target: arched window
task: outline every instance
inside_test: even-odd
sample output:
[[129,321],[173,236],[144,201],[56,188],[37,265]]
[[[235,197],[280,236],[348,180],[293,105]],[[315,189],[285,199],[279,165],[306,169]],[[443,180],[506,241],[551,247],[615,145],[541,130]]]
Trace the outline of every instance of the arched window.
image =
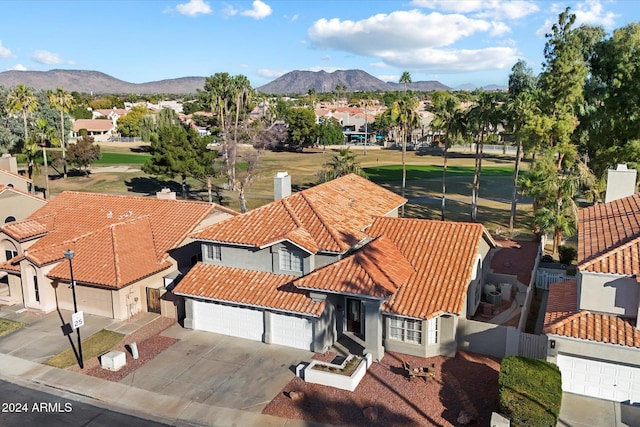
[[9,216],[5,218],[4,222],[5,224],[8,223],[16,221],[16,218],[13,216]]

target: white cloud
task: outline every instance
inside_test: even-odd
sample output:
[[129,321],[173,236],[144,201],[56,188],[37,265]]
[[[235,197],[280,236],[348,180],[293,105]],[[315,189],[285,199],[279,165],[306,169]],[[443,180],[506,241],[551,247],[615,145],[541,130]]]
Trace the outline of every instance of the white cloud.
[[397,82],[400,78],[400,76],[398,75],[378,75],[377,78],[385,82]]
[[[600,0],[589,0],[577,4],[569,11],[577,16],[573,28],[576,28],[583,24],[597,26],[601,26],[607,29],[611,29],[615,28],[615,19],[621,16],[611,12],[605,11]],[[546,33],[550,33],[553,25],[558,22],[558,15],[565,10],[566,7],[561,7],[555,3],[551,10],[556,16],[546,19],[544,23],[536,32],[536,36],[543,38]]]
[[0,39],[0,58],[6,58],[11,57],[13,56],[11,51],[7,48],[2,45],[2,41]]
[[289,20],[289,22],[294,22],[298,20],[299,16],[299,14],[294,14],[294,15],[289,18],[290,17],[285,16],[285,18]]
[[398,11],[388,14],[379,14],[360,21],[332,19],[321,19],[315,22],[308,31],[309,38],[315,47],[339,50],[357,55],[378,58],[388,66],[427,72],[437,72],[441,71],[458,72],[501,69],[511,67],[517,59],[516,49],[509,47],[489,47],[478,49],[452,48],[455,43],[480,33],[500,35],[511,31],[505,23],[473,19],[457,14],[444,15],[436,12],[425,14],[418,10],[411,11]]
[[256,71],[257,74],[263,77],[270,78],[276,78],[281,76],[285,74],[291,70],[280,70],[264,69],[260,69]]
[[388,68],[389,66],[383,62],[377,62],[373,63],[368,64],[373,67],[380,68]]
[[260,0],[254,0],[252,4],[252,9],[240,12],[241,15],[253,18],[258,20],[263,19],[270,15],[272,11],[270,6]]
[[239,10],[230,5],[226,5],[222,12],[224,16],[229,17],[231,17],[237,15],[239,12]]
[[21,64],[16,64],[8,69],[8,70],[21,71],[26,71],[27,69],[26,67]]
[[443,0],[413,0],[412,4],[416,6],[448,12],[467,14],[471,14],[476,18],[499,19],[519,19],[539,11],[538,5],[531,1],[527,1],[515,0],[511,1],[499,0],[467,0],[463,1]]
[[43,64],[52,65],[64,63],[63,59],[58,55],[58,54],[43,50],[36,50],[32,56],[32,59],[36,62]]
[[212,10],[208,3],[203,0],[189,0],[189,2],[182,4],[178,4],[176,7],[176,11],[182,15],[195,16],[202,14],[211,14]]

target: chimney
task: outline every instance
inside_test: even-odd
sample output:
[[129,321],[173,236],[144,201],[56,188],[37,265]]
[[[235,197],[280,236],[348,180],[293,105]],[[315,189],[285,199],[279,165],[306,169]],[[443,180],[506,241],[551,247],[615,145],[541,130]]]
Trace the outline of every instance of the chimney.
[[605,203],[627,197],[635,194],[637,170],[633,169],[627,169],[627,164],[618,164],[616,169],[608,169],[607,185],[605,199]]
[[11,155],[12,154],[4,153],[0,158],[0,169],[1,169],[14,173],[18,173],[17,161],[16,158]]
[[172,191],[168,188],[162,188],[161,191],[160,191],[156,193],[157,199],[164,200],[176,200],[176,193]]
[[277,172],[276,176],[274,179],[274,200],[278,200],[291,195],[291,178],[286,171],[282,172]]

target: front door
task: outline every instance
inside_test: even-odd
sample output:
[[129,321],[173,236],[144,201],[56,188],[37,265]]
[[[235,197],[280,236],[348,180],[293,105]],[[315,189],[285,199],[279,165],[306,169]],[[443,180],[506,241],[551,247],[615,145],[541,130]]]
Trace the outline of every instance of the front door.
[[146,287],[147,301],[147,311],[149,312],[161,314],[160,301],[160,289],[155,289]]
[[347,331],[352,332],[358,334],[362,334],[362,310],[361,301],[354,299],[347,298],[347,311],[346,315],[347,319]]

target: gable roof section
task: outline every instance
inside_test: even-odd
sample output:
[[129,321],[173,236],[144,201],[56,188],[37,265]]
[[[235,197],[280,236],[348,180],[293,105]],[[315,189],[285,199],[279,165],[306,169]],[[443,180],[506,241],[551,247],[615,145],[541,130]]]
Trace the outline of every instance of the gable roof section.
[[[59,258],[60,253],[68,249],[73,249],[77,255],[73,260],[74,268],[74,278],[77,282],[104,286],[118,289],[157,272],[168,268],[171,264],[167,261],[160,261],[157,255],[150,223],[149,216],[106,226],[101,229],[83,236],[72,242],[63,243],[37,251],[29,253],[30,259],[45,258],[41,260]],[[60,262],[49,273],[47,277],[70,280],[69,262]]]
[[81,129],[85,129],[88,131],[108,131],[113,129],[116,127],[111,120],[107,119],[78,119],[73,122],[73,131],[78,133]]
[[605,252],[601,255],[591,259],[579,265],[580,270],[589,272],[615,274],[634,276],[636,277],[636,281],[640,282],[640,236],[630,241],[619,246],[614,247],[610,250]]
[[265,247],[283,240],[288,240],[312,253],[323,252],[343,253],[367,236],[363,229],[373,222],[374,217],[385,215],[405,203],[405,199],[361,177],[351,174],[288,196],[246,213],[215,224],[192,236],[196,239],[259,247]]
[[198,263],[186,275],[173,290],[175,294],[192,297],[208,299],[231,303],[236,303],[312,315],[318,317],[324,309],[325,302],[314,301],[309,298],[308,292],[296,289],[290,282],[297,276],[283,275],[250,270]]
[[18,173],[13,172],[5,169],[0,169],[0,174],[5,174],[15,178],[17,178],[28,183],[32,183],[32,180]]
[[394,293],[404,284],[415,271],[413,267],[388,238],[379,237],[361,248],[352,255],[334,263],[314,271],[309,274],[294,281],[294,285],[299,288],[368,296],[378,298],[386,298]]
[[[78,192],[63,192],[36,211],[25,220],[3,225],[2,230],[11,236],[20,240],[32,237],[42,236],[28,248],[26,257],[36,264],[41,265],[62,260],[65,249],[76,249],[76,257],[73,262],[75,279],[84,282],[75,272],[87,271],[86,282],[115,287],[123,286],[130,282],[132,276],[145,277],[161,268],[169,250],[179,246],[201,221],[216,210],[216,205],[196,202]],[[104,273],[106,278],[98,280],[92,273],[93,269],[105,271],[112,268],[98,263],[113,263],[114,273]],[[54,269],[56,278],[68,279],[68,271],[62,265],[58,271]]]
[[588,311],[577,311],[577,281],[562,282],[551,285],[549,292],[543,332],[549,334],[610,344],[640,348],[640,331],[629,321],[620,317],[606,314],[592,313]]
[[11,186],[0,184],[0,195],[7,193],[15,193],[19,195],[31,198],[39,201],[46,202],[46,199],[43,198],[34,194],[31,194]]
[[640,194],[635,194],[631,196],[606,203],[597,204],[580,210],[578,216],[579,221],[578,240],[578,267],[580,268],[587,263],[624,244],[640,236]]
[[415,219],[385,218],[377,218],[367,232],[371,236],[384,236],[390,239],[416,271],[400,289],[384,303],[385,313],[427,319],[447,313],[460,315],[465,312],[466,293],[476,264],[476,256],[483,238],[494,248],[495,244],[482,224],[472,223],[449,222]]

